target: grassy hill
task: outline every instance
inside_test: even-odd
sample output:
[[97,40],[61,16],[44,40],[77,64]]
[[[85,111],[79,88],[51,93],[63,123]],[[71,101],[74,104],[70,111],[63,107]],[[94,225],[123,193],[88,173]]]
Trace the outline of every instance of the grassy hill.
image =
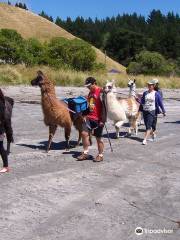
[[[11,29],[15,29],[17,31],[25,38],[31,38],[31,37],[39,39],[41,41],[47,41],[54,37],[63,37],[68,39],[72,39],[76,37],[73,35],[61,28],[55,24],[29,11],[24,10],[13,6],[10,6],[4,3],[0,3],[0,29],[5,28]],[[106,59],[106,63],[107,69],[111,69],[113,68],[118,70],[122,72],[125,72],[125,67],[121,65],[110,58],[108,56]],[[97,62],[105,63],[105,55],[98,49],[94,47],[95,50],[97,55]]]

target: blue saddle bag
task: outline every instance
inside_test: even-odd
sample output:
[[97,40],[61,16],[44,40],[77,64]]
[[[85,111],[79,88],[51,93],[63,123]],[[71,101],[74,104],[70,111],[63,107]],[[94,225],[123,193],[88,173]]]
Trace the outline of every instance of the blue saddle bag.
[[88,103],[86,98],[82,96],[78,96],[80,97],[72,98],[67,98],[63,100],[68,106],[69,109],[76,113],[82,113],[87,111],[89,107],[88,108]]

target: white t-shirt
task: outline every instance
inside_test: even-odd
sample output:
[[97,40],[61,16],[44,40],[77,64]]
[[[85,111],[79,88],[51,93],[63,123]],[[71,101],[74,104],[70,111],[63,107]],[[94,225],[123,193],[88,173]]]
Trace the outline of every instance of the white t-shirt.
[[152,92],[147,93],[145,97],[145,104],[143,105],[143,109],[144,111],[148,111],[150,112],[155,110],[155,95],[156,91],[152,91]]

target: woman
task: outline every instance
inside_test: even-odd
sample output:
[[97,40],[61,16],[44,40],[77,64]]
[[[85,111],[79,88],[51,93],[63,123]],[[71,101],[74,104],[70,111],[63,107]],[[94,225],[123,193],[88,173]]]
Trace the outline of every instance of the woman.
[[8,156],[6,150],[4,149],[3,140],[4,142],[5,132],[5,125],[4,127],[5,119],[5,99],[3,94],[0,88],[0,154],[3,161],[3,167],[0,171],[0,175],[1,173],[5,173],[9,172],[8,163]]
[[148,144],[147,143],[147,140],[150,135],[154,138],[156,129],[157,115],[161,113],[161,111],[164,115],[165,117],[165,111],[160,94],[156,91],[155,90],[156,80],[152,80],[148,82],[148,91],[144,92],[142,97],[141,102],[140,110],[144,111],[143,112],[144,122],[146,127],[146,131],[144,139],[142,143],[144,145]]
[[[154,90],[159,93],[159,94],[161,97],[161,98],[163,102],[163,93],[159,86],[159,80],[157,79],[153,79],[155,82],[156,83],[155,86]],[[152,140],[154,141],[156,137],[156,132],[157,120],[157,116],[158,118],[157,113],[156,115],[153,126],[152,131],[153,129]]]

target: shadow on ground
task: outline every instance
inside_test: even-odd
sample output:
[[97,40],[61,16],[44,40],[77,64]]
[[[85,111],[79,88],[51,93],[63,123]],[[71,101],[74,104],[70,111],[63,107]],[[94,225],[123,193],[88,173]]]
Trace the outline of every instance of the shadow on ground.
[[180,121],[174,121],[170,122],[165,122],[163,123],[170,124],[180,124]]
[[[120,138],[127,138],[131,139],[135,141],[142,142],[142,138],[140,138],[134,135],[130,135],[126,132],[121,132],[120,134]],[[107,138],[113,139],[117,139],[116,134],[117,133],[109,133],[109,136],[108,134],[104,134],[103,137],[104,138],[109,139]],[[140,132],[145,132],[145,130],[143,129],[141,129]]]
[[[33,144],[35,145],[31,144],[16,144],[17,146],[21,146],[33,149],[46,150],[48,143],[48,141],[42,141],[44,142],[39,142],[37,145]],[[57,143],[53,142],[52,141],[51,148],[50,150],[65,150],[66,148],[66,142],[64,141],[62,141]],[[72,148],[76,147],[77,143],[76,141],[71,141],[70,144],[70,148]]]

